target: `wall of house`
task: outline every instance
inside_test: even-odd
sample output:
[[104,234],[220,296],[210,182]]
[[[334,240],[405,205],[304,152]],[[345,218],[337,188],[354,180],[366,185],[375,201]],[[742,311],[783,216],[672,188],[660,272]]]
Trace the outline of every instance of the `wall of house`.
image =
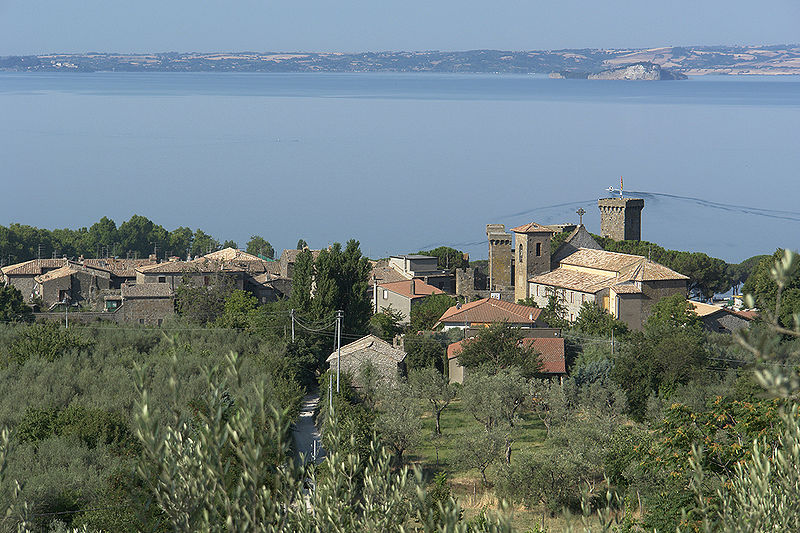
[[[410,324],[411,300],[404,296],[378,286],[378,303],[377,308],[379,313],[390,306],[391,306],[392,310],[401,312],[404,317],[401,324]],[[408,282],[410,285],[411,281]]]
[[[340,372],[349,374],[353,384],[357,387],[361,386],[358,378],[361,372],[362,367],[369,362],[375,369],[380,376],[387,381],[392,382],[396,381],[401,370],[401,366],[390,358],[373,350],[368,349],[364,349],[357,352],[342,355]],[[335,374],[337,362],[335,358],[329,361],[330,368]]]
[[747,326],[751,323],[745,319],[725,311],[721,311],[702,318],[702,322],[707,330],[719,333],[731,333]]
[[77,294],[73,295],[72,286],[72,276],[64,276],[54,279],[48,280],[38,286],[38,293],[42,300],[44,309],[49,309],[52,305],[62,301],[61,297],[64,291],[68,294],[72,302],[78,302]]
[[[644,300],[642,294],[618,294],[616,297],[616,306],[617,318],[627,324],[630,329],[641,331],[644,319],[642,308]],[[611,297],[615,296],[612,290]]]
[[155,326],[160,325],[162,321],[174,314],[174,302],[172,298],[126,298],[121,306],[114,314],[118,315],[118,320],[124,322]]
[[[566,309],[566,318],[571,321],[577,320],[580,309],[584,302],[596,302],[595,294],[565,289],[557,289],[561,296]],[[548,305],[550,291],[556,288],[536,283],[529,283],[529,290],[530,296],[534,301],[538,307],[543,308]]]
[[448,363],[449,379],[449,383],[464,383],[464,367],[459,364],[457,357],[449,359]]
[[7,276],[6,278],[9,285],[11,285],[18,289],[22,295],[24,302],[31,302],[33,293],[36,286],[36,283],[33,276]]
[[487,238],[489,242],[489,277],[490,289],[496,288],[509,287],[513,285],[513,280],[511,275],[512,255],[512,237],[510,233],[506,233],[503,224],[496,225],[487,225]]
[[654,281],[642,282],[642,290],[645,297],[642,303],[642,309],[643,321],[649,316],[653,305],[661,299],[679,293],[685,296],[687,295],[687,280],[662,280]]

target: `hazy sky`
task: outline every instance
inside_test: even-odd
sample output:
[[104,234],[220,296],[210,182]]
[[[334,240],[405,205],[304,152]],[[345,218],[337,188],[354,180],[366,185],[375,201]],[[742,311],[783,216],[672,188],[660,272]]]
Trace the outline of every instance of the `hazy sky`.
[[142,0],[126,2],[103,0],[0,0],[0,55],[58,52],[110,51],[115,52],[174,51],[319,51],[513,49],[546,49],[592,47],[644,47],[674,45],[800,43],[800,0],[673,0],[665,3],[636,0],[499,0],[487,1],[465,0],[353,0],[235,1]]

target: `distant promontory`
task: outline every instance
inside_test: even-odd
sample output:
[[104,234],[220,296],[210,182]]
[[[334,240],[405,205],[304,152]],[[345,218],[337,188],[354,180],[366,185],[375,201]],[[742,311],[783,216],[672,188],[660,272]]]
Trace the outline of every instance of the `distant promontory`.
[[800,45],[769,45],[765,46],[720,46],[668,47],[645,49],[577,49],[522,51],[483,50],[461,51],[398,51],[351,53],[279,52],[176,52],[132,54],[90,52],[82,54],[52,54],[17,56],[0,56],[0,70],[29,72],[42,71],[85,72],[108,71],[141,72],[401,72],[559,74],[566,78],[613,79],[681,79],[685,76],[713,74],[722,75],[800,75]]
[[579,79],[602,80],[649,81],[672,80],[685,80],[689,78],[683,73],[662,68],[660,65],[649,62],[642,62],[629,65],[625,65],[592,73],[569,71],[559,72],[550,74],[550,78],[561,79]]

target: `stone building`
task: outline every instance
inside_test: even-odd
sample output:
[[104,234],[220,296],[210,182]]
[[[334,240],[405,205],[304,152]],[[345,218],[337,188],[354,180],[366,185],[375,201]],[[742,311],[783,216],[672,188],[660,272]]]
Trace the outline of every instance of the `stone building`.
[[[355,387],[362,386],[359,382],[359,375],[366,364],[370,364],[386,382],[396,382],[400,376],[404,376],[406,371],[405,364],[406,353],[374,335],[368,335],[356,341],[341,347],[341,359],[340,368],[341,372],[346,373],[351,377],[351,381]],[[334,350],[327,359],[330,369],[335,370],[337,365],[338,353]]]
[[508,287],[513,286],[512,269],[513,269],[512,254],[512,237],[510,233],[506,232],[504,224],[487,224],[486,229],[487,239],[489,243],[488,268],[488,291],[494,291],[501,290]]
[[644,200],[639,198],[604,198],[597,201],[601,214],[601,235],[616,240],[641,240],[641,213],[644,206]]
[[101,292],[110,289],[111,284],[109,272],[85,267],[76,263],[68,263],[62,267],[34,277],[35,284],[33,290],[34,299],[41,299],[43,309],[48,310],[58,303],[67,303],[71,305],[85,303],[90,306],[100,296]]
[[0,268],[0,280],[5,285],[11,285],[18,289],[22,295],[25,303],[32,303],[36,297],[34,291],[36,287],[35,277],[60,268],[71,263],[67,258],[60,259],[38,259],[10,265]]
[[693,301],[690,302],[694,311],[700,319],[705,329],[712,332],[729,334],[743,328],[748,327],[754,318],[751,315],[720,306]]
[[515,301],[523,300],[528,297],[527,288],[527,280],[533,276],[550,271],[551,241],[553,230],[544,226],[532,222],[512,229],[515,235]]
[[546,306],[551,295],[557,295],[565,309],[565,319],[575,321],[584,302],[593,302],[634,329],[641,329],[644,321],[649,315],[652,305],[662,298],[678,293],[687,294],[688,277],[641,256],[581,248],[560,261],[558,268],[546,273],[531,277],[528,281],[529,294],[540,307]]
[[156,283],[148,283],[130,286],[124,284],[121,289],[121,304],[115,312],[119,321],[137,323],[143,325],[161,326],[164,320],[175,313],[174,293],[169,285]]

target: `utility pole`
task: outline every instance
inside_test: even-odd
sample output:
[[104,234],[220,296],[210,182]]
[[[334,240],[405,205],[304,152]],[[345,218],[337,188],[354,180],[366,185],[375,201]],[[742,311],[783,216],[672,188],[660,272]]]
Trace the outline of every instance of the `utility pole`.
[[336,319],[336,327],[337,358],[336,381],[336,392],[339,393],[340,391],[340,377],[341,355],[341,335],[343,312],[342,310],[337,310]]
[[295,342],[295,326],[294,309],[291,309],[291,326],[292,342]]
[[612,327],[611,336],[611,353],[613,356],[614,352],[614,331]]

